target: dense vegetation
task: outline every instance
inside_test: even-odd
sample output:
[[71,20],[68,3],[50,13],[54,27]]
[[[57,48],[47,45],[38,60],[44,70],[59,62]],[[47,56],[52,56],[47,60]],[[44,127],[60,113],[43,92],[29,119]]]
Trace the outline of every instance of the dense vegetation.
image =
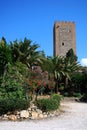
[[[22,105],[25,100],[25,108],[29,106],[29,102],[33,99],[34,96],[37,101],[37,96],[43,94],[51,94],[61,92],[59,93],[65,96],[78,96],[85,95],[86,98],[87,88],[87,69],[86,67],[82,67],[78,64],[76,55],[74,55],[72,48],[68,51],[65,57],[58,57],[60,56],[52,57],[46,57],[44,52],[42,51],[38,51],[39,45],[35,43],[34,45],[32,42],[26,38],[25,37],[24,41],[19,41],[15,40],[14,42],[7,43],[4,37],[3,36],[0,42],[0,112],[1,114],[4,106],[3,103],[6,105],[5,101],[6,102],[9,109],[6,109],[5,112],[9,111],[10,110],[20,109],[24,109],[23,105],[18,106],[18,105],[13,104],[12,100],[15,100],[17,104],[20,104],[20,100]],[[45,100],[41,101],[39,102],[49,102]],[[52,102],[56,102],[55,100]],[[52,97],[51,100],[53,100]]]

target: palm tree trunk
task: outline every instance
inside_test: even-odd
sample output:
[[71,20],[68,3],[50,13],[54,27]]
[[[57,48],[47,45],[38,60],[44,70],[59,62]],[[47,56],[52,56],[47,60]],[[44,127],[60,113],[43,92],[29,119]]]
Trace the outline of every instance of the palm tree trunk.
[[58,93],[59,82],[57,78],[55,86],[55,93]]
[[65,89],[67,89],[68,85],[68,78],[65,78]]

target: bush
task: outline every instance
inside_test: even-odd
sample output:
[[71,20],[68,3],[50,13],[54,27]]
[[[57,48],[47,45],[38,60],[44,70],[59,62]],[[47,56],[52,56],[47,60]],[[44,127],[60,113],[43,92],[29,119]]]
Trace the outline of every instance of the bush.
[[[23,79],[23,75],[21,73],[22,69],[23,70],[23,74],[25,72],[23,69],[17,67],[19,66],[17,65],[21,65],[19,64],[11,65],[9,62],[6,67],[5,73],[4,73],[3,77],[0,77],[0,113],[1,115],[7,113],[8,111],[11,112],[16,110],[20,110],[28,108],[29,104],[29,93],[27,88],[26,90],[26,87],[24,83],[25,83]],[[22,63],[21,66],[23,66]]]
[[[0,77],[0,98],[6,98],[4,99],[11,98],[9,99],[18,98],[16,99],[21,98],[23,98],[27,96],[28,98],[29,94],[29,90],[27,86],[28,86],[25,79],[26,79],[26,77],[27,73],[25,76],[24,72],[26,73],[27,69],[27,67],[25,72],[25,66],[22,64],[18,62],[19,63],[17,63],[13,65],[12,65],[9,63],[7,64],[5,72],[3,76],[4,77]],[[21,69],[20,67],[21,65]],[[23,68],[24,66],[24,70]],[[24,75],[22,75],[23,73]]]
[[84,94],[80,99],[80,101],[85,102],[87,102],[87,94]]
[[76,97],[81,97],[81,93],[73,93],[73,96]]
[[63,96],[58,94],[54,94],[50,97],[53,99],[57,101],[58,105],[60,105],[60,102],[63,97]]
[[55,110],[58,109],[59,105],[57,101],[58,100],[55,100],[51,98],[49,99],[40,99],[35,102],[35,103],[40,110],[41,108],[41,110],[46,112],[49,111]]
[[69,93],[68,92],[64,92],[64,94],[63,94],[65,97],[69,97]]
[[16,110],[20,110],[27,109],[29,106],[29,101],[28,101],[25,99],[13,99],[7,98],[9,99],[0,99],[0,115],[5,114],[8,112],[12,112]]

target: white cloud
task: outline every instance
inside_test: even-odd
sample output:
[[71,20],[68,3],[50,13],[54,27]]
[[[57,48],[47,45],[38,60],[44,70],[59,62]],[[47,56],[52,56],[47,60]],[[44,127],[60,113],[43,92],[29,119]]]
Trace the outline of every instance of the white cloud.
[[87,58],[82,58],[80,62],[82,66],[87,66]]

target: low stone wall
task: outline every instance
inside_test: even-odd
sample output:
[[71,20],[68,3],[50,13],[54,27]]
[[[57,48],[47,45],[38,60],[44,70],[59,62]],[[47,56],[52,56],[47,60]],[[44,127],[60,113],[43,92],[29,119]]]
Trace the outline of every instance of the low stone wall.
[[43,112],[39,109],[36,107],[38,106],[36,106],[32,103],[28,109],[27,110],[17,111],[12,112],[14,113],[8,112],[8,113],[1,116],[0,115],[0,120],[10,120],[14,121],[28,119],[33,119],[31,120],[36,119],[42,119],[50,117],[57,116],[60,114],[59,109],[55,111],[49,112]]

